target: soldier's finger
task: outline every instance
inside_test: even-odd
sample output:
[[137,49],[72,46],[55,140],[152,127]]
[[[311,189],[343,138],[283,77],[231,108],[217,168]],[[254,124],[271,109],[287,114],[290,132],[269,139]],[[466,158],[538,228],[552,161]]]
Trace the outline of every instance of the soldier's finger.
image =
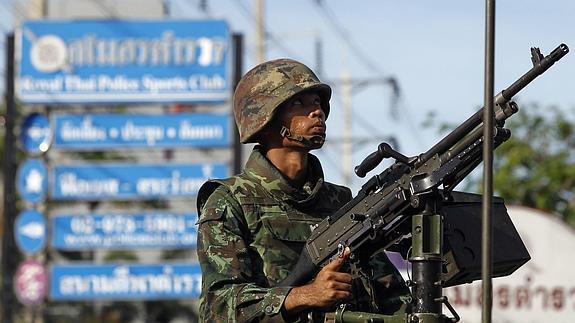
[[344,250],[343,254],[337,257],[324,267],[324,268],[328,268],[328,270],[336,271],[340,269],[341,267],[349,257],[351,253],[350,248],[346,247]]
[[353,295],[352,294],[350,291],[339,291],[335,293],[335,298],[340,300],[344,300],[351,299]]
[[346,283],[351,283],[352,279],[352,276],[348,273],[334,272],[331,274],[332,280],[339,282]]
[[328,286],[333,290],[342,291],[350,291],[352,290],[352,286],[350,283],[338,282],[330,282],[332,283]]

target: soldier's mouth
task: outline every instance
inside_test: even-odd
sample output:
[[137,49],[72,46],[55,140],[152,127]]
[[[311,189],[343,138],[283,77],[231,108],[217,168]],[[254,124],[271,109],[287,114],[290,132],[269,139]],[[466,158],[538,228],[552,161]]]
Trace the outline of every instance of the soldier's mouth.
[[326,127],[325,123],[321,122],[314,124],[311,129],[314,132],[325,133],[326,129]]

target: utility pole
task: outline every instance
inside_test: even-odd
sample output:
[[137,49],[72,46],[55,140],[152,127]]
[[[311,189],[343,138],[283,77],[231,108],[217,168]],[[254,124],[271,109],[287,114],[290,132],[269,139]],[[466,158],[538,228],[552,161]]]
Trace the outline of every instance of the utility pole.
[[46,16],[46,12],[47,10],[45,0],[31,0],[29,5],[28,14],[28,18],[31,19],[40,19]]
[[16,192],[15,185],[16,177],[15,175],[17,167],[15,157],[16,150],[15,143],[16,139],[14,133],[15,125],[16,109],[14,97],[14,35],[10,34],[6,39],[6,85],[5,96],[6,112],[5,135],[5,149],[3,159],[4,165],[4,205],[2,243],[2,259],[1,263],[2,269],[2,287],[0,291],[0,310],[1,318],[3,323],[11,323],[13,318],[13,311],[15,307],[15,302],[13,280],[17,258],[15,254],[17,252],[13,234],[13,229],[16,213]]
[[323,47],[322,40],[319,34],[319,33],[315,36],[314,47],[315,53],[316,73],[319,78],[322,79],[323,75]]
[[353,119],[352,112],[352,96],[358,93],[369,86],[377,85],[390,86],[392,89],[390,105],[394,110],[400,95],[400,91],[398,83],[394,77],[356,78],[352,78],[350,73],[345,69],[340,79],[325,81],[333,88],[339,88],[337,92],[341,93],[342,97],[343,130],[340,138],[334,138],[330,137],[329,143],[341,143],[342,149],[342,184],[350,187],[352,183],[353,153],[353,148],[373,141],[380,142],[383,140],[388,141],[398,150],[397,142],[393,136],[381,137],[383,136],[374,136],[370,138],[352,138]]
[[264,63],[265,58],[265,39],[264,16],[264,0],[255,0],[256,14],[256,64]]
[[342,94],[343,116],[343,127],[342,134],[343,138],[342,149],[343,186],[351,186],[351,180],[352,172],[351,174],[352,164],[352,145],[351,141],[352,127],[352,119],[351,110],[352,106],[351,95],[351,78],[350,73],[344,70],[342,74]]

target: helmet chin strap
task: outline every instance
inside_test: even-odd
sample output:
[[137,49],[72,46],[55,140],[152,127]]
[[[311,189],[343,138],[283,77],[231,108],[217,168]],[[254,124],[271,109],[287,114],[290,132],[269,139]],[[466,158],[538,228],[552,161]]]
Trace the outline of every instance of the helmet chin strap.
[[281,136],[286,138],[290,140],[298,142],[304,145],[304,147],[311,149],[318,149],[322,147],[325,141],[325,135],[306,135],[292,134],[288,128],[283,125],[280,131]]

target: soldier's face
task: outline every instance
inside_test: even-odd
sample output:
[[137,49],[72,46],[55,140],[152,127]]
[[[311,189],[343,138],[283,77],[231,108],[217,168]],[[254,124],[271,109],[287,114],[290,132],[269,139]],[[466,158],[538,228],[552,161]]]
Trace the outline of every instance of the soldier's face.
[[321,107],[322,100],[319,94],[312,92],[304,92],[294,96],[284,103],[278,112],[281,124],[288,128],[292,134],[305,135],[313,136],[314,135],[325,135],[326,129],[325,114]]

